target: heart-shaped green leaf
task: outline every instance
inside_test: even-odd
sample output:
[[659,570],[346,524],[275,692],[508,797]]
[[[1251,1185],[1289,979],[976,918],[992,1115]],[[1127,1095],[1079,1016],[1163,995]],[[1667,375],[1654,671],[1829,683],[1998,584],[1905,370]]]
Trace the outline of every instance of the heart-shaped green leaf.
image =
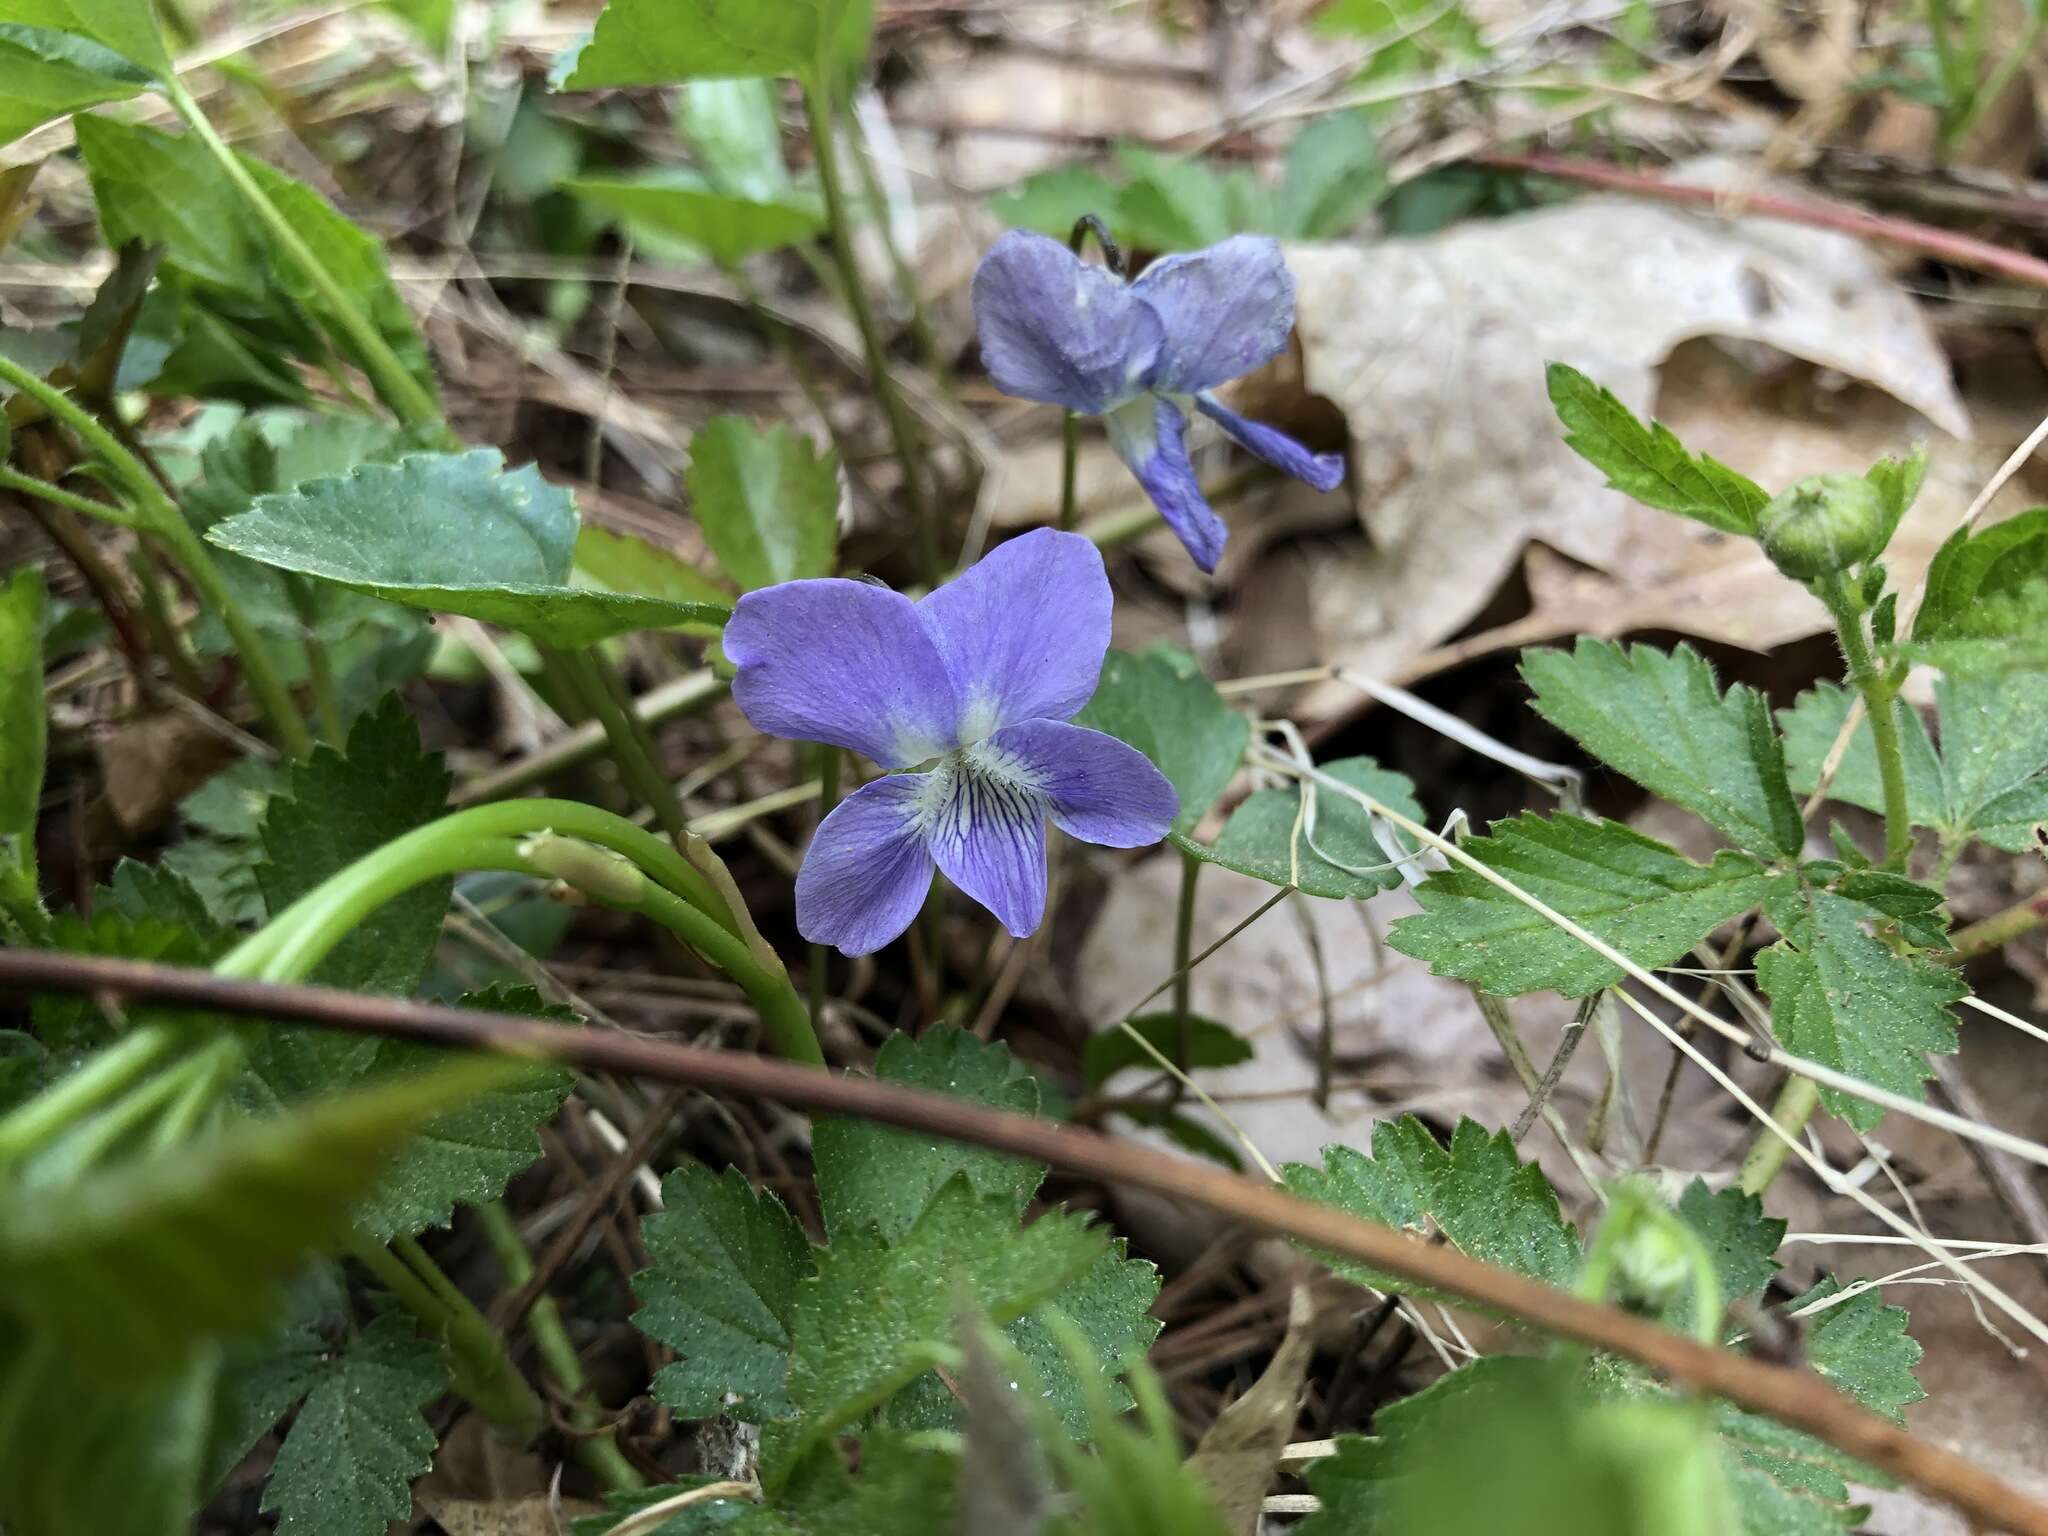
[[412,607],[455,613],[515,630],[543,643],[574,649],[623,632],[695,622],[721,623],[729,611],[718,605],[575,588],[568,584],[581,520],[570,493],[543,480],[533,465],[508,471],[494,449],[454,454],[415,455],[395,465],[365,465],[346,477],[311,481],[287,493],[259,498],[249,511],[218,524],[206,535],[216,545],[269,565],[326,580]]

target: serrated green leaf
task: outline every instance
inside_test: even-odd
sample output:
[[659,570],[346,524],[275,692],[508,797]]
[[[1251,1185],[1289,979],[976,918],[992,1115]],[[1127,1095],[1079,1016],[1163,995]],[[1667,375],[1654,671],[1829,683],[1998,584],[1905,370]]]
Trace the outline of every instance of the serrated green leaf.
[[277,1514],[279,1536],[381,1536],[392,1522],[411,1514],[411,1483],[430,1468],[437,1439],[420,1411],[448,1388],[448,1368],[439,1345],[421,1336],[409,1316],[393,1313],[374,1320],[339,1356],[324,1364],[274,1462],[264,1492],[262,1510]]
[[15,886],[22,901],[34,904],[36,884],[35,830],[40,806],[46,746],[46,715],[43,697],[42,629],[46,603],[41,573],[33,566],[22,566],[0,586],[0,887]]
[[610,0],[589,39],[560,58],[550,79],[556,89],[579,90],[754,76],[816,77],[864,54],[872,21],[872,0]]
[[[989,1150],[881,1125],[871,1120],[836,1117],[818,1120],[812,1137],[817,1186],[827,1234],[833,1242],[872,1227],[890,1242],[907,1232],[941,1189],[957,1176],[964,1176],[976,1194],[1008,1207],[1015,1221],[1046,1174],[1045,1166]],[[1000,1042],[986,1043],[965,1031],[946,1025],[917,1038],[904,1033],[893,1034],[876,1058],[875,1073],[883,1083],[951,1094],[994,1108],[1035,1115],[1041,1102],[1038,1085]]]
[[804,244],[816,238],[826,226],[821,208],[791,192],[769,201],[718,191],[692,173],[667,171],[634,178],[580,177],[564,182],[562,188],[632,228],[645,228],[698,247],[718,266],[730,269],[756,253]]
[[[1818,783],[1819,773],[1857,696],[1853,691],[1825,680],[1801,695],[1792,709],[1778,711],[1792,788],[1801,795],[1810,795]],[[1946,801],[1939,758],[1920,714],[1901,698],[1892,701],[1901,742],[1909,808],[1915,825],[1937,827],[1946,823]],[[1860,720],[1828,789],[1829,798],[1882,814],[1884,802],[1877,760],[1869,723]]]
[[1344,233],[1387,196],[1388,180],[1375,129],[1367,112],[1349,108],[1313,118],[1295,135],[1286,152],[1282,184],[1277,199],[1275,233],[1292,239],[1325,240]]
[[220,1382],[214,1399],[201,1480],[202,1491],[217,1489],[254,1446],[311,1388],[346,1325],[348,1303],[344,1280],[337,1263],[317,1260],[289,1290],[283,1317],[266,1333],[241,1335],[222,1342]]
[[1944,676],[1936,682],[1941,738],[1941,768],[1951,837],[1965,833],[2011,853],[2032,848],[2035,828],[2048,818],[2048,673],[2023,672],[1987,677]]
[[1960,527],[1940,548],[1928,570],[1926,590],[1906,654],[1955,675],[1996,675],[2016,669],[2048,671],[2048,508],[2036,508],[1976,532]]
[[[46,123],[88,106],[130,98],[148,87],[150,74],[86,37],[0,21],[0,77],[8,81],[7,95],[0,98],[0,144],[10,143]],[[0,15],[6,15],[9,8],[0,4]]]
[[[1771,1001],[1774,1029],[1788,1050],[1916,1100],[1924,1096],[1928,1052],[1952,1053],[1956,1048],[1956,1029],[1949,1008],[1968,991],[1953,971],[1920,958],[1898,955],[1864,930],[1864,922],[1887,915],[1879,907],[1826,890],[1803,889],[1767,900],[1765,911],[1785,938],[1757,956],[1757,980]],[[1830,1110],[1866,1132],[1882,1118],[1882,1108],[1830,1088],[1821,1089],[1823,1101]]]
[[154,1379],[110,1378],[80,1370],[64,1341],[49,1329],[25,1325],[0,1312],[0,1519],[12,1536],[158,1536],[187,1529],[206,1493],[203,1471],[212,1405],[222,1368],[218,1349],[198,1349],[181,1366]]
[[110,910],[131,923],[154,921],[182,927],[197,939],[201,952],[211,959],[221,953],[232,935],[215,918],[196,888],[173,870],[124,857],[114,868],[107,883],[95,896],[94,910]]
[[764,1478],[771,1491],[803,1460],[804,1453],[950,1356],[954,1317],[963,1309],[979,1312],[1003,1327],[1053,1296],[1099,1261],[1107,1240],[1069,1212],[1051,1212],[1019,1231],[1016,1201],[1007,1194],[980,1196],[963,1173],[938,1190],[911,1228],[889,1244],[874,1227],[838,1234],[819,1258],[817,1275],[800,1285],[793,1315],[787,1390],[800,1415],[798,1426],[771,1448],[764,1443]]
[[167,850],[159,862],[161,867],[178,875],[197,892],[217,925],[232,927],[259,921],[267,914],[256,871],[263,858],[259,827],[270,798],[289,782],[289,763],[250,757],[228,767],[182,801],[179,810],[193,832],[186,839]]
[[693,514],[726,575],[744,592],[794,579],[829,575],[836,559],[839,489],[836,455],[819,451],[784,425],[763,428],[736,416],[720,416],[705,424],[691,439],[691,464],[686,477]]
[[150,0],[0,0],[0,22],[78,35],[98,43],[159,78],[170,77],[173,67]]
[[[1569,1286],[1577,1276],[1582,1256],[1577,1232],[1562,1216],[1556,1196],[1536,1163],[1522,1163],[1505,1131],[1491,1134],[1470,1118],[1461,1119],[1448,1148],[1438,1144],[1421,1120],[1410,1116],[1373,1125],[1371,1157],[1341,1144],[1324,1148],[1324,1167],[1288,1163],[1281,1171],[1290,1192],[1382,1225],[1422,1232],[1434,1228],[1461,1252],[1555,1286]],[[1347,1259],[1322,1253],[1322,1261],[1340,1275],[1374,1288],[1409,1290],[1412,1286]]]
[[1887,548],[1899,524],[1916,499],[1924,482],[1928,465],[1927,443],[1920,441],[1903,458],[1886,456],[1873,465],[1864,478],[1879,491],[1883,506],[1882,538],[1876,544],[1880,552]]
[[1721,1443],[1729,1483],[1735,1493],[1745,1536],[1836,1536],[1861,1526],[1864,1511],[1851,1504],[1850,1481],[1883,1486],[1882,1476],[1812,1436],[1722,1402],[1714,1407],[1714,1426]]
[[757,1508],[738,1517],[729,1528],[733,1536],[900,1536],[904,1533],[958,1530],[953,1512],[961,1466],[959,1458],[947,1449],[881,1428],[871,1428],[860,1437],[860,1473],[851,1473],[842,1458],[824,1446],[809,1456],[777,1497],[773,1509]]
[[546,483],[532,465],[508,472],[494,449],[455,454],[412,455],[394,466],[368,465],[344,478],[311,481],[286,494],[263,497],[248,511],[210,529],[208,540],[239,555],[413,607],[457,613],[519,631],[568,650],[632,629],[667,627],[687,622],[723,622],[723,608],[569,587],[579,519],[571,494]]
[[[1113,1026],[1090,1036],[1084,1048],[1082,1066],[1084,1085],[1092,1091],[1125,1067],[1155,1065],[1154,1060],[1125,1029]],[[1188,1066],[1202,1068],[1224,1068],[1252,1059],[1253,1046],[1228,1027],[1210,1019],[1191,1016],[1188,1020],[1190,1036]],[[1181,1016],[1170,1012],[1149,1014],[1130,1020],[1129,1027],[1172,1060],[1181,1044]]]
[[[1879,1289],[1871,1287],[1808,1316],[1806,1341],[1808,1364],[1842,1392],[1895,1423],[1904,1424],[1903,1408],[1927,1396],[1912,1372],[1923,1356],[1922,1346],[1905,1332],[1910,1319],[1905,1309],[1883,1304]],[[1839,1294],[1844,1287],[1829,1277],[1790,1304],[1792,1314]]]
[[[260,832],[265,858],[255,873],[270,913],[275,916],[335,874],[399,836],[432,821],[444,809],[450,778],[441,758],[421,751],[417,725],[397,695],[362,716],[350,731],[346,756],[323,744],[309,760],[293,766],[283,789],[268,799]],[[318,983],[398,994],[410,993],[417,985],[435,945],[453,884],[445,878],[418,885],[382,907],[351,931],[311,974]]]
[[1190,835],[1235,774],[1249,739],[1249,721],[1226,704],[1189,655],[1163,644],[1135,654],[1112,650],[1107,655],[1095,694],[1072,723],[1109,734],[1143,752],[1173,785],[1180,799],[1173,830]]
[[[218,937],[203,936],[180,923],[150,913],[134,918],[111,906],[96,910],[89,919],[70,912],[57,916],[41,942],[48,947],[80,954],[116,956],[176,965],[201,966],[217,957],[223,946]],[[92,998],[43,994],[32,998],[30,1016],[35,1033],[47,1046],[60,1051],[104,1044],[114,1036],[106,1011]],[[129,1009],[128,1019],[132,1027],[140,1013],[158,1021],[188,1017],[177,1010]]]
[[[1751,856],[1723,850],[1710,866],[1697,865],[1666,845],[1613,821],[1529,813],[1495,824],[1488,836],[1466,840],[1464,851],[1648,969],[1677,961],[1720,924],[1741,915],[1795,877],[1774,874]],[[1414,893],[1423,912],[1396,921],[1389,935],[1390,948],[1427,962],[1435,973],[1466,980],[1499,997],[1549,989],[1577,998],[1619,981],[1624,972],[1547,919],[1471,871],[1456,866],[1431,875]]]
[[643,1219],[641,1230],[651,1263],[632,1278],[640,1305],[634,1320],[641,1331],[677,1352],[678,1359],[660,1370],[652,1386],[656,1397],[685,1418],[710,1418],[724,1411],[744,1419],[784,1419],[794,1412],[785,1391],[792,1313],[798,1285],[814,1271],[812,1247],[795,1220],[772,1194],[756,1191],[736,1169],[717,1176],[699,1165],[687,1164],[669,1173],[663,1184],[663,1209]]
[[1786,833],[1799,820],[1775,737],[1760,741],[1753,728],[1761,702],[1753,689],[1737,684],[1722,693],[1709,663],[1688,645],[1666,653],[1642,644],[1631,648],[1582,636],[1572,652],[1533,648],[1523,654],[1522,673],[1534,693],[1533,708],[1594,756],[1665,800],[1701,816],[1738,846],[1764,857],[1797,855],[1798,843],[1786,847]]
[[1760,486],[1707,455],[1692,455],[1662,423],[1640,421],[1618,397],[1577,370],[1561,363],[1549,363],[1545,373],[1551,401],[1567,431],[1566,444],[1607,476],[1607,485],[1647,505],[1694,519],[1729,534],[1754,535],[1761,511],[1771,498]]
[[697,79],[684,85],[677,94],[675,114],[676,127],[712,186],[723,192],[761,202],[778,202],[792,183],[783,156],[778,94],[772,78]]
[[[509,1181],[542,1155],[537,1129],[557,1113],[573,1082],[568,1072],[539,1063],[521,1063],[505,1071],[490,1089],[469,1097],[459,1108],[429,1120],[395,1157],[358,1205],[353,1218],[358,1232],[377,1243],[448,1224],[457,1204],[484,1204],[501,1196]],[[248,1107],[274,1116],[295,1113],[300,1104],[345,1087],[367,1089],[429,1078],[446,1063],[446,1054],[435,1048],[401,1040],[324,1037],[306,1030],[269,1030],[251,1058],[252,1075],[241,1086]],[[575,1024],[576,1016],[567,1009],[545,1006],[531,987],[491,987],[461,998],[458,1005]]]
[[465,1063],[433,1074],[306,1105],[288,1118],[236,1124],[181,1149],[176,1157],[100,1166],[60,1187],[12,1187],[0,1192],[0,1245],[9,1261],[0,1274],[0,1306],[62,1342],[82,1367],[124,1381],[174,1372],[207,1338],[245,1332],[276,1314],[283,1288],[310,1254],[349,1241],[350,1212],[421,1125],[505,1079],[499,1064]]
[[1712,1192],[1698,1176],[1684,1190],[1677,1205],[1677,1214],[1707,1249],[1720,1284],[1724,1307],[1761,1294],[1781,1267],[1773,1257],[1788,1227],[1785,1220],[1764,1216],[1761,1199],[1732,1186]]
[[[1176,832],[1175,844],[1205,861],[1278,885],[1291,885],[1312,896],[1362,899],[1403,883],[1399,868],[1390,867],[1389,852],[1374,835],[1370,815],[1360,804],[1326,785],[1314,786],[1315,812],[1312,824],[1299,813],[1303,791],[1298,786],[1257,790],[1235,809],[1212,845],[1202,845]],[[1424,819],[1410,780],[1364,756],[1323,763],[1321,773],[1356,788],[1411,819]],[[1406,855],[1414,853],[1413,839],[1390,829],[1390,834]]]

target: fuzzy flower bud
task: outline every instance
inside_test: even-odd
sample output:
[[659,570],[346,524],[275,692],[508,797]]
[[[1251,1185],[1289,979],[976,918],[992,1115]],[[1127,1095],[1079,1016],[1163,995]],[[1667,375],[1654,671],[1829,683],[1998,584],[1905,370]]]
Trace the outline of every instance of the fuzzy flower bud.
[[1883,494],[1865,478],[1846,474],[1822,474],[1802,479],[1776,496],[1761,512],[1757,535],[1767,555],[1784,574],[1804,582],[1835,575],[1879,554],[1888,538],[1892,523]]

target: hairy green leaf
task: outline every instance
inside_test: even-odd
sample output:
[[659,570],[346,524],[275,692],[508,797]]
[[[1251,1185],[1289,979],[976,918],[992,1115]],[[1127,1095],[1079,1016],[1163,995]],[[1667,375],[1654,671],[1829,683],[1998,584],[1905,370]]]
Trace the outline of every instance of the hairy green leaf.
[[[885,1126],[871,1120],[835,1117],[819,1120],[812,1135],[817,1186],[827,1234],[834,1243],[870,1227],[892,1242],[909,1230],[939,1191],[957,1176],[964,1176],[975,1193],[1007,1207],[1015,1221],[1044,1177],[1045,1166],[986,1149]],[[952,1094],[994,1108],[1035,1115],[1041,1102],[1038,1085],[1001,1043],[985,1043],[967,1032],[947,1025],[915,1038],[906,1033],[893,1034],[877,1055],[875,1073],[884,1083]]]
[[164,1158],[98,1167],[59,1188],[18,1185],[0,1193],[0,1247],[9,1257],[0,1275],[0,1306],[62,1342],[82,1367],[123,1380],[175,1372],[207,1338],[260,1328],[309,1254],[348,1242],[351,1212],[412,1134],[436,1116],[505,1080],[500,1064],[466,1063],[425,1076],[309,1104],[286,1118],[235,1124]]
[[[8,80],[8,93],[0,99],[0,144],[12,142],[45,123],[92,105],[131,98],[149,86],[151,75],[87,37],[0,20],[0,77]],[[14,7],[0,2],[0,16],[8,16]]]
[[1710,457],[1692,455],[1662,423],[1640,421],[1616,396],[1576,369],[1552,362],[1545,371],[1552,403],[1567,430],[1566,444],[1607,476],[1608,485],[1644,504],[1694,519],[1729,534],[1754,535],[1760,513],[1771,497],[1762,487]]
[[1996,675],[2016,669],[2048,671],[2048,506],[1975,531],[1960,527],[1941,547],[1929,568],[1925,595],[1906,651],[1913,659],[1933,664],[1954,676],[1978,674]]
[[1737,845],[1762,857],[1797,855],[1799,814],[1788,785],[1783,750],[1769,726],[1761,696],[1742,684],[1721,692],[1710,664],[1688,645],[1666,653],[1641,644],[1631,649],[1582,636],[1571,653],[1539,648],[1524,652],[1521,671],[1534,693],[1533,708],[1587,751],[1663,799],[1701,816]]
[[756,1191],[736,1169],[717,1176],[698,1164],[687,1164],[669,1173],[663,1184],[663,1209],[643,1219],[641,1232],[652,1263],[632,1279],[641,1306],[634,1319],[640,1330],[675,1351],[678,1358],[659,1372],[652,1386],[656,1397],[687,1418],[709,1418],[723,1412],[745,1419],[784,1419],[794,1412],[784,1390],[790,1346],[790,1325],[798,1284],[813,1272],[812,1247],[793,1217],[772,1194]]
[[722,415],[705,424],[691,439],[691,463],[686,479],[693,514],[726,575],[744,592],[795,579],[830,575],[836,558],[839,491],[836,454],[818,451],[786,426],[760,427],[742,418]]
[[410,1317],[394,1313],[375,1320],[339,1354],[323,1363],[271,1469],[261,1508],[277,1515],[280,1536],[378,1536],[411,1512],[411,1483],[430,1467],[437,1440],[420,1411],[448,1388],[448,1370],[439,1345],[420,1335]]
[[[1795,877],[1774,874],[1751,856],[1723,850],[1710,866],[1697,865],[1666,845],[1613,821],[1529,813],[1494,825],[1489,835],[1464,842],[1465,852],[1648,969],[1678,960],[1721,923],[1739,916]],[[1470,871],[1456,866],[1434,874],[1414,891],[1422,913],[1397,920],[1387,940],[1392,948],[1428,963],[1436,974],[1465,979],[1500,997],[1547,989],[1582,997],[1620,980],[1624,972],[1522,902]]]
[[[1956,1026],[1948,1009],[1968,991],[1954,971],[1920,958],[1897,954],[1865,930],[1864,923],[1890,914],[1870,902],[1825,889],[1804,888],[1768,899],[1764,910],[1785,937],[1757,957],[1757,980],[1771,1001],[1774,1030],[1788,1049],[1877,1086],[1917,1099],[1923,1097],[1929,1051],[1949,1053],[1956,1049]],[[1827,1107],[1861,1130],[1871,1130],[1882,1116],[1882,1108],[1831,1088],[1821,1089]]]
[[[1777,712],[1785,743],[1789,781],[1797,794],[1810,795],[1818,783],[1820,771],[1857,696],[1852,690],[1825,680],[1799,697],[1793,708]],[[1946,823],[1946,799],[1939,756],[1918,712],[1902,699],[1892,701],[1901,742],[1909,810],[1916,825],[1936,828]],[[1868,720],[1860,720],[1828,789],[1829,798],[1882,814],[1884,804],[1878,762]]]
[[[1807,1350],[1809,1364],[1836,1387],[1868,1409],[1903,1425],[1904,1407],[1926,1396],[1913,1373],[1923,1354],[1921,1346],[1905,1332],[1910,1318],[1904,1309],[1883,1304],[1879,1288],[1871,1287],[1808,1315]],[[1842,1293],[1842,1285],[1827,1278],[1790,1304],[1789,1311],[1795,1315]]]
[[826,226],[821,209],[792,193],[767,201],[716,190],[693,173],[668,171],[636,177],[578,177],[563,183],[565,189],[633,229],[649,229],[700,248],[718,267],[731,269],[752,254],[799,245],[815,239]]
[[[1373,831],[1371,816],[1360,804],[1328,785],[1311,785],[1313,815],[1302,814],[1302,787],[1258,789],[1236,808],[1212,845],[1202,845],[1176,832],[1174,843],[1199,858],[1276,885],[1292,886],[1310,895],[1333,898],[1364,898],[1401,884],[1402,875]],[[1424,817],[1409,779],[1364,756],[1323,763],[1320,771],[1417,821]],[[1405,858],[1415,851],[1413,839],[1389,827],[1388,834]]]
[[[1085,1086],[1093,1090],[1125,1067],[1156,1067],[1155,1059],[1138,1044],[1125,1029],[1113,1025],[1089,1037],[1083,1052],[1082,1070]],[[1220,1068],[1236,1065],[1253,1058],[1253,1046],[1230,1028],[1211,1019],[1191,1016],[1188,1020],[1190,1036],[1188,1066],[1202,1068]],[[1181,1016],[1169,1012],[1149,1014],[1129,1020],[1130,1028],[1170,1059],[1175,1058],[1181,1043]]]
[[589,38],[558,60],[551,81],[558,89],[581,90],[637,85],[661,85],[700,79],[775,76],[829,79],[843,64],[864,55],[873,19],[872,0],[610,0]]
[[1781,1267],[1773,1256],[1782,1240],[1788,1224],[1781,1219],[1763,1216],[1762,1199],[1732,1186],[1711,1192],[1703,1179],[1696,1177],[1683,1191],[1676,1212],[1707,1249],[1720,1284],[1724,1307],[1761,1294]]
[[217,525],[206,535],[216,545],[259,561],[413,607],[457,613],[518,631],[569,650],[632,629],[724,620],[724,608],[569,587],[580,517],[568,491],[547,484],[532,465],[508,472],[494,449],[464,453],[410,456],[395,466],[367,465],[345,478],[311,481],[288,493],[260,498],[249,511]]
[[1173,785],[1181,802],[1172,828],[1177,834],[1190,835],[1238,769],[1250,734],[1249,720],[1229,708],[1189,654],[1159,644],[1139,654],[1109,651],[1095,694],[1073,723],[1111,735],[1142,751]]
[[[1461,1119],[1448,1148],[1438,1144],[1421,1120],[1410,1116],[1373,1125],[1371,1157],[1342,1144],[1324,1148],[1324,1167],[1290,1163],[1282,1171],[1289,1191],[1382,1225],[1419,1231],[1436,1229],[1459,1251],[1558,1287],[1569,1286],[1576,1277],[1582,1257],[1577,1233],[1562,1215],[1556,1196],[1536,1163],[1522,1163],[1505,1131],[1491,1134],[1470,1118]],[[1407,1283],[1338,1256],[1322,1254],[1323,1263],[1355,1282],[1382,1289],[1412,1289]]]

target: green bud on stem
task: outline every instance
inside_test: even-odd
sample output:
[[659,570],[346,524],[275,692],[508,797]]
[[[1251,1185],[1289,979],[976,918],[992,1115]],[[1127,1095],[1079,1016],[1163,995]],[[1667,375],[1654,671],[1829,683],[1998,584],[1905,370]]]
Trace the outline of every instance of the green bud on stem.
[[1846,474],[1823,474],[1804,478],[1774,497],[1759,516],[1758,537],[1767,555],[1784,574],[1804,583],[1843,572],[1881,553],[1896,519],[1889,516],[1884,494],[1864,478]]

